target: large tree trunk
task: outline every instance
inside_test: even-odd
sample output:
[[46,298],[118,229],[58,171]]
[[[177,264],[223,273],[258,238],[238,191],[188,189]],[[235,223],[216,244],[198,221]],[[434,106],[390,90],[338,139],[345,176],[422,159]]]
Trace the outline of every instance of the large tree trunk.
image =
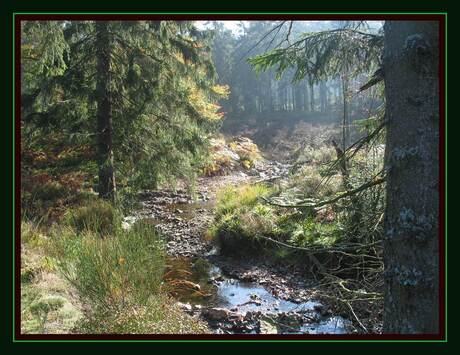
[[384,62],[388,127],[385,163],[388,171],[384,245],[385,279],[384,333],[437,333],[439,329],[439,316],[438,312],[439,298],[438,218],[439,214],[439,174],[438,159],[439,119],[438,26],[437,22],[412,21],[390,21],[385,23],[385,41]]
[[110,38],[107,21],[96,21],[96,45],[97,67],[97,82],[96,86],[97,106],[97,140],[99,172],[99,181],[98,192],[100,197],[112,200],[115,198],[116,187],[113,167],[112,116],[110,85],[110,65],[111,49]]

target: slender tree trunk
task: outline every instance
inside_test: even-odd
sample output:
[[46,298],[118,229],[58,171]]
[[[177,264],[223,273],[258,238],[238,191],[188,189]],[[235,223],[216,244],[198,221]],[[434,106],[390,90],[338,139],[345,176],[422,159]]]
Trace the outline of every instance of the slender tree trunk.
[[304,108],[305,112],[307,112],[311,111],[310,101],[309,97],[309,86],[307,82],[305,82],[304,97]]
[[335,104],[337,107],[341,100],[341,80],[337,79],[336,81],[335,90]]
[[293,110],[297,112],[301,111],[301,100],[300,89],[300,85],[296,85],[293,90],[294,90],[293,101]]
[[273,110],[273,106],[272,89],[272,82],[270,78],[269,81],[269,82],[267,94],[267,101],[268,99],[267,110],[268,112],[272,112]]
[[306,111],[305,102],[305,95],[306,91],[305,90],[305,86],[303,82],[299,84],[300,102],[300,111],[304,112]]
[[96,86],[97,104],[97,140],[99,172],[99,181],[98,192],[100,197],[107,199],[114,200],[116,188],[113,165],[112,116],[110,85],[110,65],[111,49],[110,38],[107,21],[96,21],[96,45],[97,67],[97,82]]
[[320,98],[321,112],[326,112],[327,100],[327,89],[326,84],[324,81],[320,83]]
[[349,126],[348,103],[348,99],[347,95],[348,89],[348,79],[347,74],[343,74],[345,75],[342,75],[342,92],[343,106],[342,129],[342,148],[344,152],[348,146],[350,138]]
[[315,103],[314,90],[314,86],[312,82],[309,83],[310,101],[310,111],[313,112],[314,112],[315,108]]
[[385,282],[384,333],[437,333],[439,329],[439,314],[438,310],[439,294],[438,222],[439,212],[439,168],[438,164],[439,150],[439,75],[438,71],[439,51],[438,24],[434,22],[420,21],[387,21],[384,26],[385,40],[384,63],[388,128],[385,161],[388,172],[384,244]]

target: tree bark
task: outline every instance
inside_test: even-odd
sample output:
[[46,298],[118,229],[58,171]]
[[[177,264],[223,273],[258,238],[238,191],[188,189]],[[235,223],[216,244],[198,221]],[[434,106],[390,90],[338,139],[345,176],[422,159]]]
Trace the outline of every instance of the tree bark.
[[97,107],[97,147],[99,171],[99,181],[98,192],[100,197],[111,200],[115,199],[116,186],[113,165],[113,144],[112,109],[110,87],[110,67],[111,49],[110,36],[107,21],[96,21],[96,45],[97,67],[97,81],[96,85]]
[[386,103],[386,114],[388,122],[385,161],[387,171],[387,199],[386,203],[384,244],[385,282],[384,333],[437,333],[439,329],[439,252],[438,244],[439,188],[438,144],[439,134],[439,75],[438,71],[439,53],[438,22],[412,21],[387,21],[384,26],[385,40],[384,60]]
[[320,84],[320,98],[321,112],[326,112],[327,108],[327,89],[326,82],[322,81]]
[[315,108],[315,104],[314,87],[313,82],[310,82],[309,84],[310,102],[310,111],[313,112],[314,112]]
[[310,106],[309,86],[307,82],[306,81],[304,84],[304,111],[307,112],[311,111]]
[[348,74],[343,74],[341,78],[342,88],[343,109],[342,126],[342,150],[345,151],[350,141],[349,119],[348,108],[348,99],[347,94],[349,85],[348,78]]

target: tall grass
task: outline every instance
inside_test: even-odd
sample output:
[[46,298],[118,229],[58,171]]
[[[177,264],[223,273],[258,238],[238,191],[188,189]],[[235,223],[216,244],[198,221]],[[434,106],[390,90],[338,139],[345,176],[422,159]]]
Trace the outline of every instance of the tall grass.
[[268,196],[271,192],[271,189],[264,185],[260,184],[251,185],[243,185],[239,187],[235,187],[231,186],[224,188],[217,193],[217,202],[216,212],[218,216],[220,216],[231,213],[240,208],[251,207],[257,204],[260,198]]
[[121,215],[109,202],[98,199],[88,201],[87,204],[82,206],[71,209],[64,215],[64,222],[80,233],[85,232],[90,232],[98,234],[101,236],[111,235],[118,232],[117,230],[121,227]]
[[163,289],[163,278],[165,263],[164,241],[151,224],[139,220],[127,231],[115,227],[110,235],[100,232],[100,223],[93,225],[86,223],[83,231],[77,234],[75,228],[63,227],[56,235],[53,247],[53,255],[57,262],[57,268],[77,292],[84,309],[84,317],[76,324],[75,331],[85,333],[202,333],[207,331],[207,327],[197,319],[182,312]]
[[[157,293],[160,289],[164,266],[164,259],[163,242],[154,229],[146,223],[137,223],[128,231],[119,231],[113,235],[103,238],[97,233],[92,232],[88,227],[82,235],[75,235],[72,230],[62,230],[60,235],[55,244],[55,256],[58,261],[58,267],[67,280],[74,286],[80,296],[93,311],[106,310],[117,312],[124,309],[128,304],[146,304],[150,296]],[[99,230],[99,223],[93,229]]]

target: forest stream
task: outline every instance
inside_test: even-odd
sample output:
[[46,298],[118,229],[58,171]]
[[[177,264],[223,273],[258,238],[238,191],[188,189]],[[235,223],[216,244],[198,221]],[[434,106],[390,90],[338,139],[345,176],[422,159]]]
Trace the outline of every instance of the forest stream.
[[247,333],[252,334],[343,334],[352,332],[351,322],[338,315],[333,314],[328,306],[311,298],[308,287],[314,284],[315,280],[306,280],[300,273],[283,267],[270,265],[263,260],[249,263],[242,259],[230,258],[220,254],[217,246],[206,235],[206,230],[212,221],[217,190],[223,186],[259,181],[287,174],[289,166],[275,161],[265,161],[264,164],[252,169],[248,172],[236,171],[224,176],[203,177],[199,179],[195,199],[184,190],[168,191],[144,191],[141,196],[142,206],[134,215],[125,218],[124,228],[128,228],[134,221],[142,219],[155,225],[166,238],[167,264],[164,279],[166,285],[177,300],[179,306],[186,312],[205,320],[214,333],[219,334]]
[[400,21],[381,14],[378,19],[362,14],[302,19],[298,16],[216,16],[209,12],[174,20],[166,13],[153,16],[115,14],[109,19],[87,13],[84,21],[63,14],[55,17],[40,12],[40,19],[26,11],[14,17],[14,143],[14,232],[11,237],[14,253],[14,341],[71,339],[114,340],[183,340],[206,334],[202,339],[255,339],[257,334],[285,334],[259,337],[263,339],[311,339],[301,334],[333,334],[337,338],[403,340],[446,341],[447,305],[444,301],[447,279],[444,197],[446,193],[445,99],[446,12],[405,14]]

